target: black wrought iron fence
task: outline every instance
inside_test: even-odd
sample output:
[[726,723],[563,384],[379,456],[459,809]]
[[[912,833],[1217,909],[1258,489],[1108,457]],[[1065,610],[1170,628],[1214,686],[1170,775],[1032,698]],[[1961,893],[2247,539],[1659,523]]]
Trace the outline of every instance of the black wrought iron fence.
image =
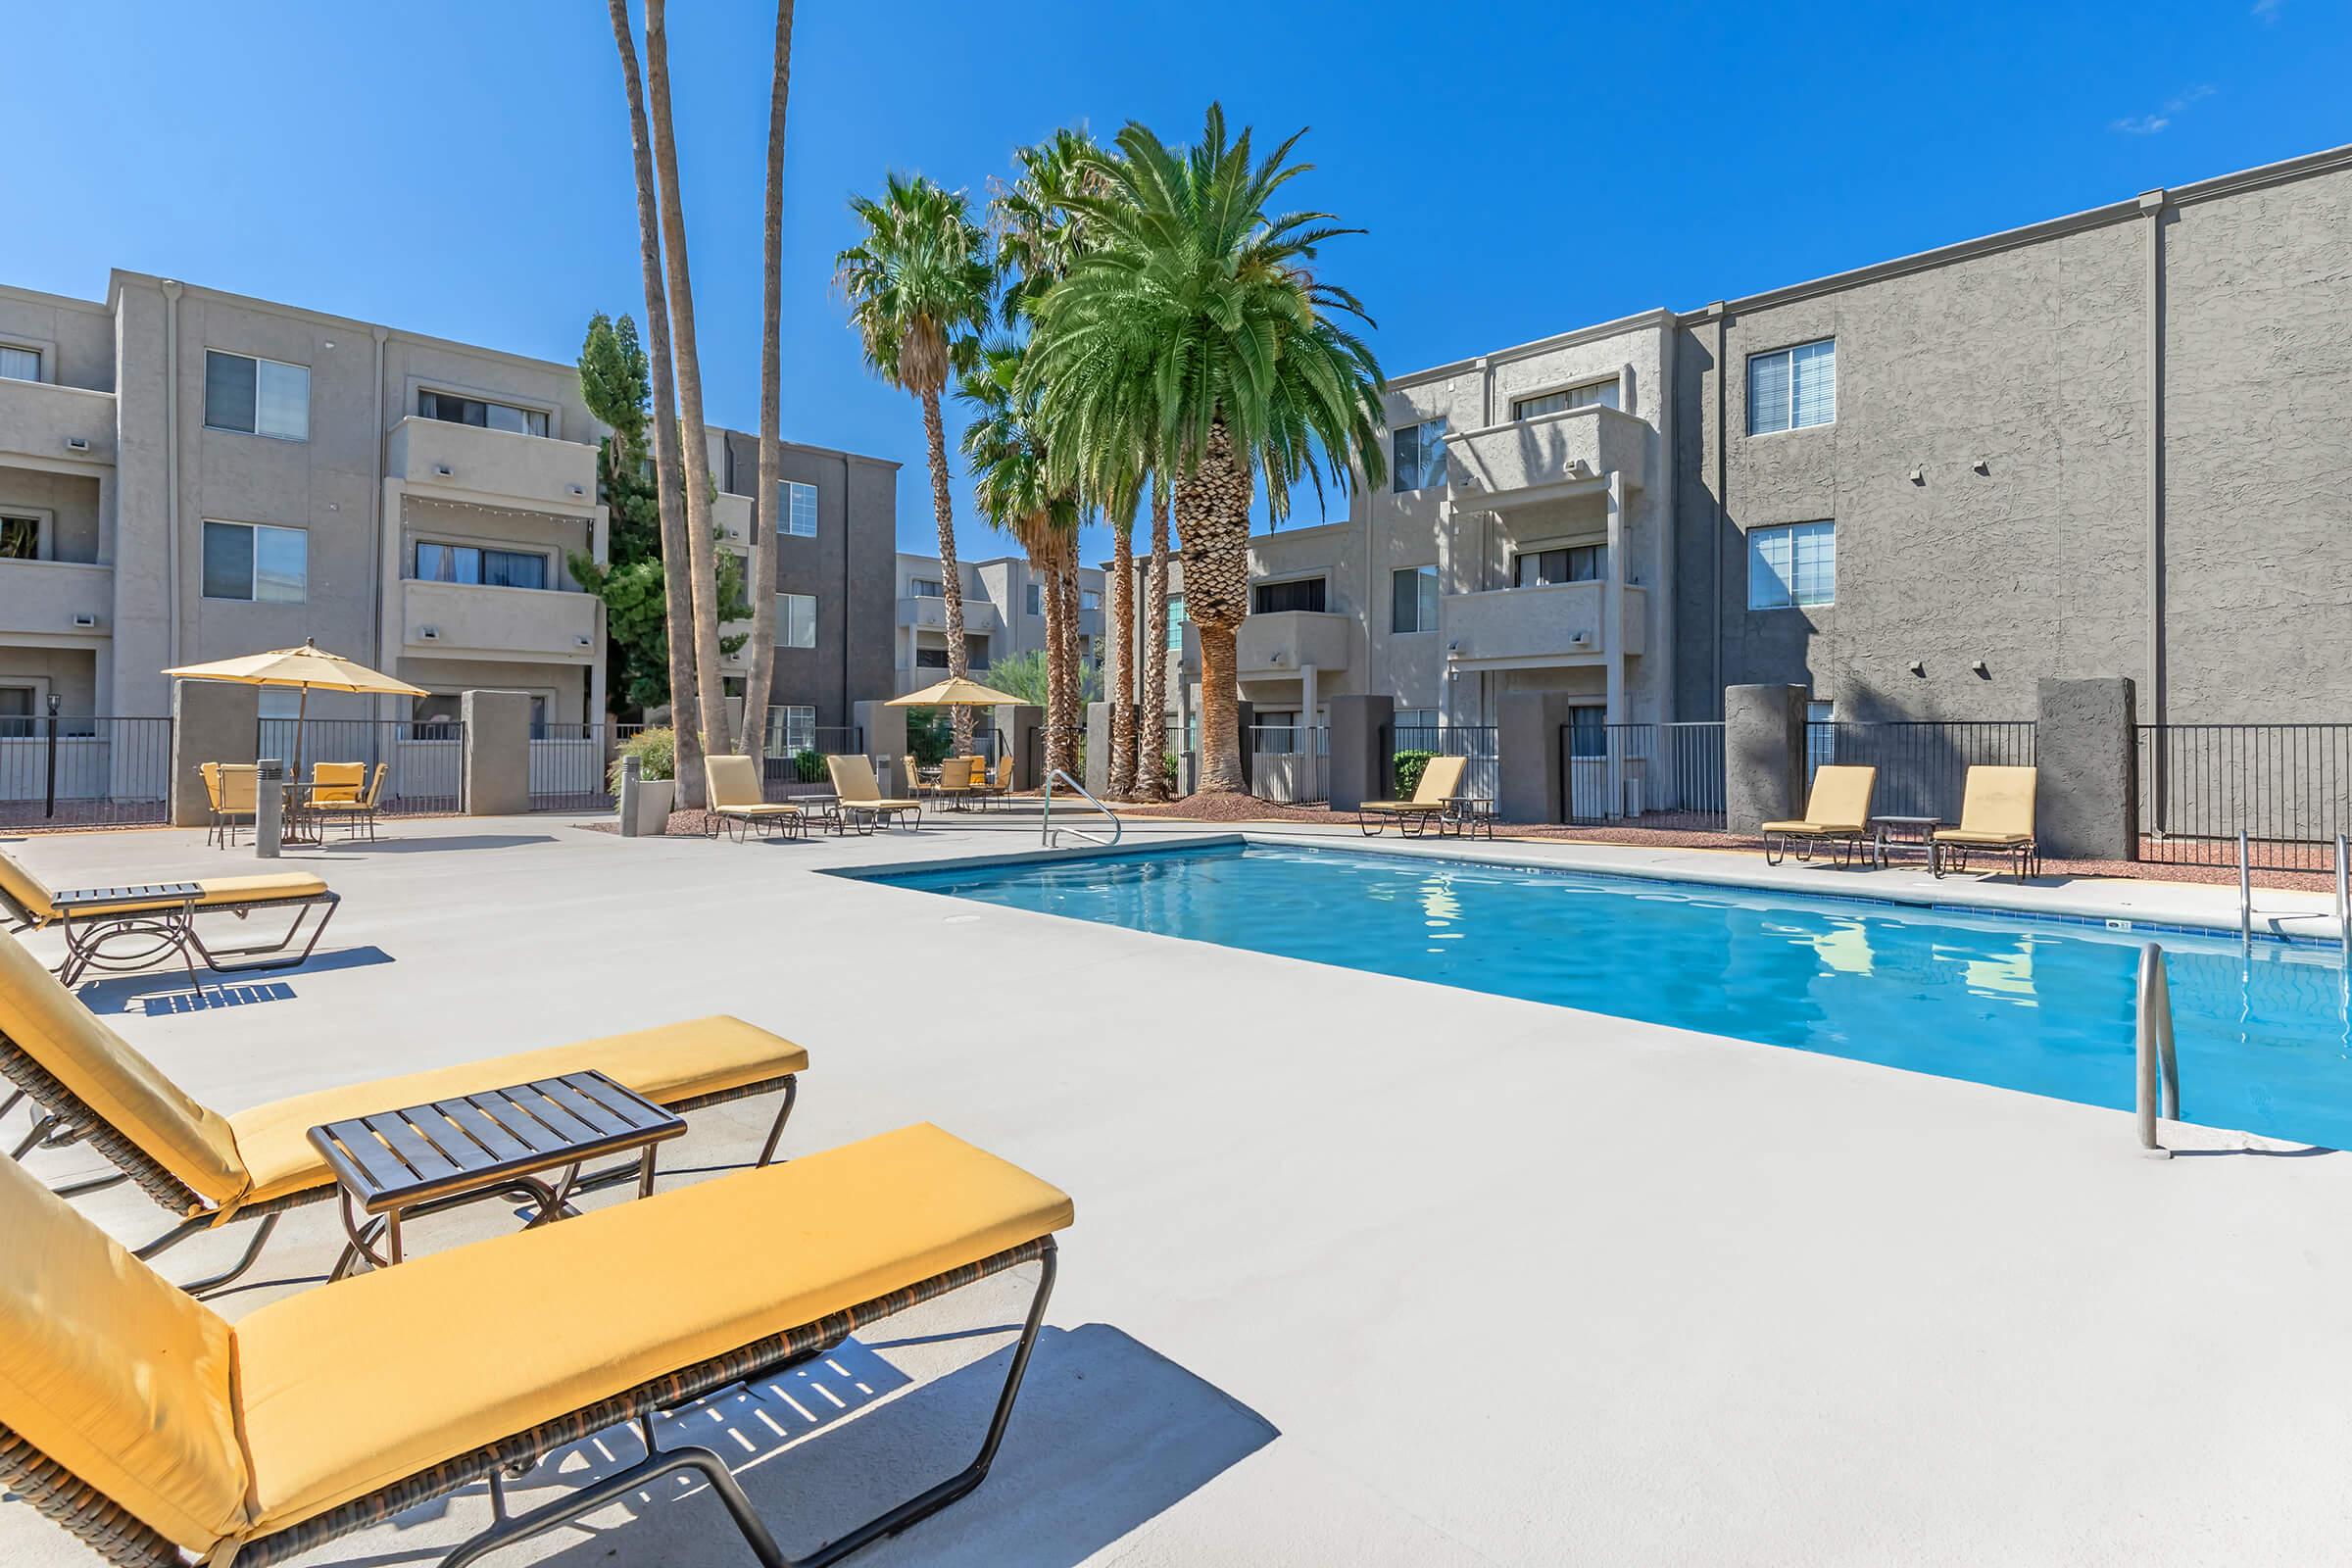
[[1182,797],[1194,792],[1198,776],[1198,758],[1183,724],[1166,724],[1163,729],[1160,764],[1173,796]]
[[1566,723],[1559,730],[1562,821],[1581,824],[1631,826],[1679,831],[1722,831],[1727,823],[1724,726],[1721,722],[1634,723]]
[[75,827],[163,823],[169,820],[169,785],[172,752],[171,718],[41,715],[0,719],[0,827]]
[[1467,760],[1460,792],[1463,797],[1493,801],[1499,791],[1498,726],[1401,724],[1393,726],[1392,793],[1403,794],[1396,774],[1394,760],[1413,753],[1431,756],[1458,756]]
[[1959,822],[1968,769],[1980,765],[2032,765],[2035,759],[2035,723],[2029,721],[1961,721],[1816,722],[1806,725],[1808,789],[1814,772],[1825,763],[1867,765],[1877,768],[1872,804],[1873,815],[1934,816],[1951,824]]
[[1258,799],[1285,804],[1322,804],[1329,800],[1329,726],[1294,723],[1250,726],[1244,737],[1251,753],[1250,793]]
[[2246,832],[2253,868],[2277,870],[2324,870],[2330,867],[2335,835],[2352,832],[2352,723],[2176,724],[2138,727],[2136,753],[2141,859],[2178,864],[2235,864],[2237,833]]
[[864,755],[862,726],[793,725],[784,729],[781,755],[771,747],[763,767],[763,796],[770,802],[788,801],[801,796],[829,796],[834,792],[826,757]]
[[312,777],[317,763],[361,763],[371,783],[377,766],[385,768],[385,781],[378,798],[378,812],[389,815],[453,814],[462,808],[464,789],[464,724],[457,720],[385,720],[338,718],[263,718],[258,723],[257,756],[284,760],[291,776]]
[[607,726],[600,723],[539,723],[532,727],[529,743],[530,807],[533,810],[595,811],[612,809],[614,803],[609,787],[607,758]]

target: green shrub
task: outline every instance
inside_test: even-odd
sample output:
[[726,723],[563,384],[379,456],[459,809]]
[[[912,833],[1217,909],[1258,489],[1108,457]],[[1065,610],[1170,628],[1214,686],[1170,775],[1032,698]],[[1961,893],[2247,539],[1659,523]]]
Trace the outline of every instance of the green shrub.
[[814,783],[827,779],[828,771],[824,755],[812,749],[804,749],[794,755],[793,763],[798,782]]
[[1161,753],[1161,773],[1165,793],[1173,798],[1179,790],[1180,770],[1180,760],[1177,753],[1165,751]]
[[609,784],[612,792],[617,796],[621,787],[623,759],[634,755],[640,760],[641,769],[640,778],[646,780],[672,780],[675,776],[675,737],[673,729],[663,726],[647,728],[621,742],[610,770]]
[[1397,799],[1409,799],[1413,794],[1428,763],[1438,754],[1423,750],[1407,750],[1395,753],[1393,765],[1395,790]]
[[936,709],[912,709],[907,710],[906,729],[908,749],[922,766],[937,766],[947,756],[953,744],[952,722],[947,710]]

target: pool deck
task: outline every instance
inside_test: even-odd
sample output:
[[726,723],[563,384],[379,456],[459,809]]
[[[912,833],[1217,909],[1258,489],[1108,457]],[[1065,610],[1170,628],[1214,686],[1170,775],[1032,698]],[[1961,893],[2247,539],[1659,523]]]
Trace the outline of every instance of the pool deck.
[[[191,1092],[225,1109],[322,1085],[727,1010],[798,1039],[812,1054],[786,1150],[803,1152],[928,1118],[1064,1186],[1078,1205],[1045,1337],[997,1470],[978,1494],[858,1563],[2063,1563],[2334,1560],[2352,1518],[2352,1155],[2282,1149],[2232,1134],[2167,1128],[2196,1157],[2139,1158],[2128,1115],[1875,1066],[815,874],[1034,850],[1034,819],[950,816],[922,832],[786,845],[613,838],[556,817],[389,822],[379,844],[288,854],[345,895],[318,956],[199,1008],[171,972],[84,984],[84,998]],[[983,1419],[1004,1339],[1027,1286],[1007,1278],[881,1326],[789,1387],[685,1418],[746,1463],[744,1484],[795,1551],[960,1463]],[[2020,890],[1898,869],[1842,873],[1698,851],[1396,840],[1368,847],[1898,898],[2013,902],[2082,916],[2235,928],[2235,888],[2096,881]],[[639,1496],[498,1560],[729,1566],[746,1560],[710,1498]],[[172,831],[41,836],[5,845],[58,885],[252,871],[255,859]],[[315,1551],[303,1563],[429,1563],[487,1517],[480,1488]],[[232,1317],[323,1272],[340,1233],[324,1208],[290,1216],[266,1282],[218,1303]],[[710,1113],[666,1167],[745,1159],[765,1117],[758,1102]],[[26,1507],[0,1508],[0,1563],[93,1562]],[[574,1449],[515,1492],[526,1504],[634,1452],[628,1439]],[[2328,932],[2326,897],[2258,891],[2258,917]],[[162,1228],[145,1200],[118,1189],[85,1206],[126,1239]],[[413,1248],[491,1233],[503,1222],[486,1204],[445,1219]],[[1185,823],[1129,823],[1131,845],[1225,835]],[[1250,828],[1250,835],[1365,846],[1358,835]],[[229,1252],[207,1241],[174,1263],[182,1278]],[[77,1151],[39,1165],[58,1179],[90,1166]]]

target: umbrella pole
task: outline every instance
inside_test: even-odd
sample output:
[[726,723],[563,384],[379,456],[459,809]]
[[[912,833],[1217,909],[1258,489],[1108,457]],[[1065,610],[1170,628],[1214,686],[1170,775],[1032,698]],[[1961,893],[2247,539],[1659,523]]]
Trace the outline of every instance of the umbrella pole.
[[290,778],[298,782],[301,777],[302,752],[307,707],[308,683],[299,686],[297,726]]

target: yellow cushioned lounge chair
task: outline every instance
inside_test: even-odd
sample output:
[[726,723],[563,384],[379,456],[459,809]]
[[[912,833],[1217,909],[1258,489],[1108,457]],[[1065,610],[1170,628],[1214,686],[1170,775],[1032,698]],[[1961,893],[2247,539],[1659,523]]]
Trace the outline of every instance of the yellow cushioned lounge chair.
[[[57,972],[62,983],[72,986],[85,971],[125,972],[148,967],[177,954],[194,981],[197,958],[216,973],[227,974],[289,967],[308,959],[340,901],[319,877],[303,871],[145,883],[57,892],[12,857],[0,851],[0,900],[18,930],[59,927],[68,949]],[[207,942],[196,925],[199,914],[229,914],[242,921],[258,911],[289,911],[294,918],[282,936],[268,942],[218,949]]]
[[[18,941],[0,936],[0,1075],[16,1087],[0,1103],[0,1117],[27,1099],[36,1110],[32,1128],[10,1152],[19,1160],[40,1147],[85,1142],[122,1172],[60,1189],[70,1197],[131,1180],[181,1222],[138,1251],[149,1258],[188,1237],[243,1216],[262,1221],[240,1261],[226,1273],[189,1285],[191,1291],[217,1290],[249,1270],[284,1210],[336,1196],[335,1176],[306,1136],[312,1126],[579,1071],[598,1070],[673,1111],[682,1112],[772,1092],[783,1097],[759,1161],[772,1160],[808,1061],[805,1049],[736,1018],[723,1015],[317,1091],[224,1115],[193,1100],[64,989]],[[634,1178],[634,1163],[585,1185]]]
[[1980,851],[2006,858],[2017,879],[2041,873],[2035,831],[2036,767],[1973,765],[1967,771],[1960,826],[1935,830],[1930,846],[1931,869],[1936,877],[1966,869],[1969,854]]
[[1359,827],[1366,836],[1377,836],[1391,820],[1407,836],[1418,836],[1433,821],[1442,820],[1461,789],[1467,758],[1441,755],[1427,760],[1411,800],[1363,802],[1359,807]]
[[[826,760],[838,803],[835,831],[840,833],[862,817],[865,831],[877,820],[919,830],[922,807],[918,800],[882,798],[872,762],[863,756],[828,756]],[[956,760],[950,759],[942,770],[954,769]]]
[[806,837],[807,820],[799,806],[764,801],[759,762],[749,756],[717,756],[705,758],[709,805],[706,818],[710,835],[715,837],[723,820],[732,830],[737,842],[742,842],[751,828],[758,827],[763,836],[772,831]]
[[1778,865],[1793,844],[1798,860],[1809,861],[1817,846],[1830,845],[1837,864],[1847,866],[1870,834],[1870,808],[1875,788],[1876,766],[1826,764],[1816,769],[1803,819],[1763,822],[1761,828],[1767,864]]
[[254,764],[229,764],[208,761],[198,766],[206,788],[211,816],[207,842],[229,848],[234,846],[236,826],[254,824],[258,813],[258,767]]
[[[375,819],[378,801],[388,774],[388,763],[378,762],[363,791],[321,799],[315,792],[310,807],[323,820],[341,820],[349,824],[350,836],[356,839],[363,830],[371,841],[375,836]],[[364,769],[364,764],[349,764]]]
[[[982,1484],[1004,1433],[1044,1316],[1072,1201],[1053,1186],[930,1125],[916,1125],[768,1169],[741,1172],[340,1281],[264,1306],[232,1324],[167,1282],[19,1169],[0,1167],[0,1231],[12,1238],[10,1266],[0,1273],[0,1480],[111,1562],[132,1568],[201,1561],[264,1568],[483,1479],[491,1483],[492,1523],[442,1561],[454,1568],[626,1498],[697,1507],[655,1483],[682,1471],[706,1480],[760,1563],[790,1563],[716,1451],[697,1446],[658,1448],[654,1415],[774,1373],[872,1322],[1011,1268],[1035,1262],[1039,1277],[984,1443],[964,1470],[834,1539],[803,1563],[829,1563],[937,1512]],[[501,1473],[630,1420],[640,1421],[646,1458],[521,1516],[507,1514]],[[894,1424],[920,1402],[870,1416]]]

